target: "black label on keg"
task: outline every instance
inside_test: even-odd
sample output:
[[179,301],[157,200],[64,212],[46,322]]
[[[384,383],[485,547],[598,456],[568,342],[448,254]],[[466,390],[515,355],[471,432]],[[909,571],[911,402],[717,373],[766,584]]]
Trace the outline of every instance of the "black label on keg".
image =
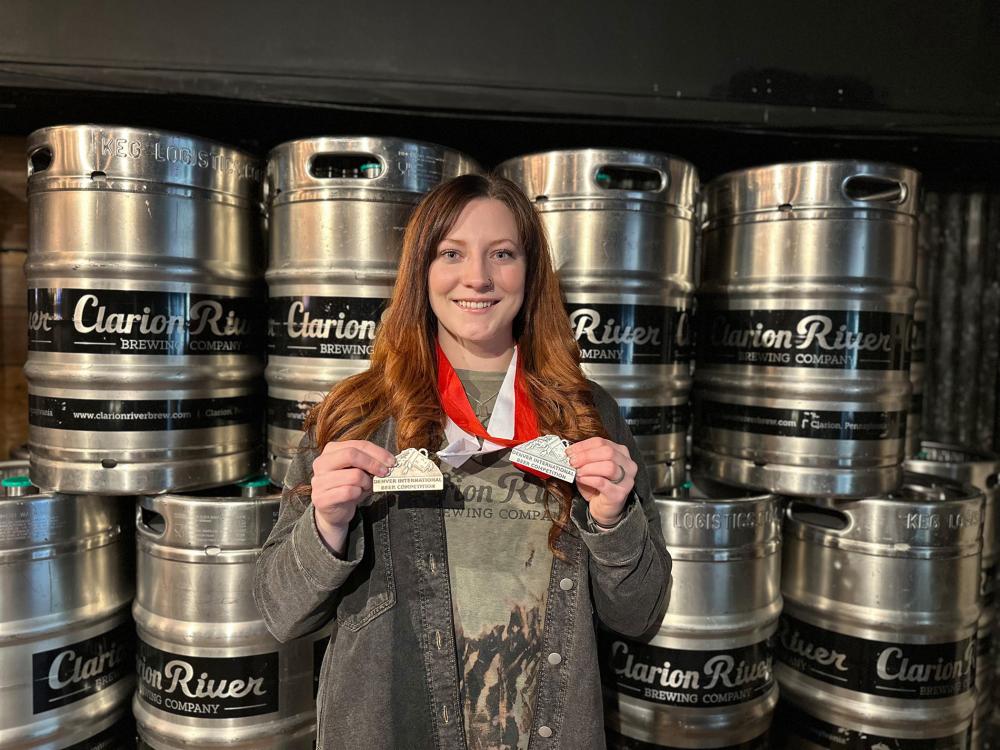
[[580,347],[582,364],[639,365],[687,363],[692,355],[688,310],[668,306],[613,304],[591,304],[567,303],[567,310],[574,335]]
[[830,724],[802,711],[782,700],[778,706],[773,725],[779,747],[792,746],[783,735],[790,735],[818,747],[834,750],[964,750],[968,747],[966,731],[939,738],[893,738]]
[[322,667],[327,648],[330,642],[330,637],[329,636],[316,640],[313,644],[313,699],[315,700],[318,694]]
[[728,310],[700,307],[697,316],[697,360],[699,364],[730,365],[752,365],[847,370],[905,370],[909,369],[912,317],[902,314],[870,311],[804,310]]
[[[607,746],[609,750],[687,750],[678,746],[658,742],[654,743],[647,742],[630,737],[610,729],[606,731]],[[769,750],[770,746],[767,733],[758,737],[738,744],[723,746],[712,746],[712,750]]]
[[669,649],[632,641],[601,631],[599,638],[599,654],[605,683],[624,694],[657,704],[700,708],[727,706],[751,701],[767,693],[772,687],[772,650],[767,640],[739,648],[718,651]]
[[135,400],[97,400],[48,397],[29,395],[29,424],[38,427],[66,430],[82,430],[106,432],[117,431],[152,431],[194,429],[253,423],[259,419],[260,396],[248,396],[224,398]]
[[370,358],[376,327],[387,304],[388,299],[374,298],[301,296],[270,298],[268,304],[268,353],[273,356],[317,357],[326,359],[365,360]]
[[151,706],[172,714],[207,719],[231,719],[272,713],[279,710],[279,656],[278,652],[223,658],[180,655],[162,651],[140,640],[136,662],[139,697]]
[[955,696],[970,690],[973,684],[976,642],[973,636],[957,642],[927,644],[893,643],[863,639],[834,632],[805,623],[784,613],[780,618],[776,652],[777,658],[791,668],[813,679],[850,690],[889,698],[930,700]]
[[312,401],[294,401],[267,397],[267,420],[269,425],[290,430],[302,431],[305,419],[309,411],[318,402]]
[[255,299],[247,297],[229,297],[177,292],[107,290],[101,289],[42,288],[28,290],[29,324],[29,350],[41,352],[104,354],[179,355],[256,354],[260,352],[260,338]]
[[33,689],[32,693],[33,713],[40,714],[87,698],[131,674],[131,660],[134,636],[132,623],[124,623],[105,633],[76,643],[32,655]]
[[619,406],[622,416],[634,436],[664,435],[673,433],[686,432],[690,421],[690,407],[686,404],[681,405],[640,407],[636,406]]
[[695,397],[693,404],[695,422],[702,428],[722,429],[756,434],[836,440],[890,440],[903,438],[905,434],[906,411],[835,411],[808,409],[785,409],[716,402]]

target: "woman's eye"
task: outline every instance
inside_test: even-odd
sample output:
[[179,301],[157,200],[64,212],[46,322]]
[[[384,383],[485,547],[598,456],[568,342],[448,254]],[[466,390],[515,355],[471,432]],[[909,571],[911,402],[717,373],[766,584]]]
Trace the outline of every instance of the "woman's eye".
[[513,251],[509,249],[501,249],[496,252],[496,257],[503,259],[515,258],[515,256]]
[[440,256],[449,259],[455,259],[459,257],[458,251],[454,250],[444,250],[440,252]]

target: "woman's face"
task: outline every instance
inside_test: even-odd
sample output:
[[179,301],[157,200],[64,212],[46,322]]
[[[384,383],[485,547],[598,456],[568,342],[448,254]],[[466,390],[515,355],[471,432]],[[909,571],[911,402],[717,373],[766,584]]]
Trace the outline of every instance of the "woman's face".
[[444,239],[439,243],[429,269],[428,292],[431,307],[439,323],[439,337],[447,335],[468,349],[483,352],[495,352],[513,345],[512,324],[522,305],[525,291],[526,261],[524,250],[520,245],[515,218],[510,210],[499,200],[478,197],[467,204]]

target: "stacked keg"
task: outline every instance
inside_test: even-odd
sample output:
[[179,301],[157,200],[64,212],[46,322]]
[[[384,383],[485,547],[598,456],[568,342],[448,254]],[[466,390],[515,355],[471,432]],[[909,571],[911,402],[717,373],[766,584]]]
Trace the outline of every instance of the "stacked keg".
[[585,373],[616,398],[645,458],[653,488],[668,490],[684,480],[689,407],[691,346],[689,317],[692,303],[697,172],[689,162],[666,154],[603,149],[544,152],[503,162],[496,171],[519,185],[533,202],[545,225]]
[[266,276],[269,289],[268,322],[268,468],[273,481],[280,484],[301,438],[306,413],[336,383],[367,368],[376,326],[395,282],[404,229],[412,209],[426,191],[455,176],[481,171],[474,161],[459,152],[432,144],[381,137],[329,137],[298,140],[280,145],[271,152],[267,169],[270,251]]
[[314,745],[315,703],[313,686],[330,636],[329,629],[282,644],[270,636],[252,595],[255,561],[277,518],[280,494],[264,479],[198,494],[167,494],[140,498],[136,519],[138,543],[138,583],[133,611],[138,634],[137,653],[138,688],[133,704],[142,745],[160,750],[220,747],[276,747],[307,750]]
[[0,748],[128,748],[127,724],[128,699],[133,689],[133,630],[128,610],[134,590],[132,540],[129,509],[114,498],[91,495],[71,495],[39,491],[27,478],[28,461],[10,461],[0,464],[0,676]]
[[917,419],[907,449],[906,426],[922,373],[910,373],[911,357],[923,348],[913,322],[920,271],[916,255],[918,174],[909,169],[878,163],[842,161],[773,165],[722,175],[706,187],[693,404],[694,474],[786,496],[782,581],[784,607],[777,636],[775,673],[783,695],[774,737],[777,746],[801,748],[967,747],[976,700],[974,682],[984,508],[982,492],[968,484],[903,471],[903,462],[913,449]]
[[673,561],[670,607],[652,638],[629,638],[606,631],[600,632],[599,647],[605,689],[609,747],[619,750],[654,748],[740,748],[744,750],[766,750],[768,730],[779,693],[772,674],[773,640],[782,606],[780,589],[781,541],[780,508],[776,495],[742,491],[703,481],[696,487],[687,482],[669,496],[661,495],[656,500],[664,537]]
[[125,128],[84,125],[44,128],[29,137],[29,248],[26,266],[29,301],[29,353],[25,369],[29,394],[29,440],[32,479],[40,486],[65,492],[122,495],[218,485],[254,474],[260,465],[261,330],[255,303],[261,280],[259,193],[262,169],[258,161],[232,148],[187,136]]
[[1000,510],[997,503],[997,483],[1000,476],[1000,456],[991,452],[966,449],[959,446],[922,441],[917,456],[906,463],[906,469],[924,474],[946,477],[971,484],[984,495],[979,596],[980,614],[977,627],[976,686],[977,697],[972,736],[973,747],[982,748],[987,739],[993,703],[992,696],[995,674],[995,653],[994,632],[997,626],[996,579],[998,552],[998,524],[1000,520]]
[[[261,206],[262,165],[249,155],[210,141],[171,133],[102,126],[69,126],[41,129],[29,138],[29,315],[30,477],[52,493],[13,499],[3,507],[14,515],[1,533],[0,560],[38,585],[16,588],[9,578],[2,599],[15,602],[12,638],[5,638],[0,736],[47,748],[107,748],[107,733],[75,745],[84,732],[106,732],[129,708],[138,667],[138,689],[132,702],[140,744],[155,748],[312,747],[314,734],[314,684],[329,632],[280,645],[267,633],[252,599],[253,562],[276,517],[279,497],[266,479],[233,484],[261,471],[263,392]],[[132,528],[138,528],[138,591],[129,617],[135,577],[131,552]],[[110,519],[123,510],[129,520],[112,528]],[[128,528],[128,556],[117,541]],[[33,674],[7,663],[32,664]]]

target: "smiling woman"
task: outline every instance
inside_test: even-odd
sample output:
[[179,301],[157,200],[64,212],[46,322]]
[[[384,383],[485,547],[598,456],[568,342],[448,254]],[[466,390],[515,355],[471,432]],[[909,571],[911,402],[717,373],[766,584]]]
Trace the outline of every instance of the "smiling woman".
[[[613,398],[585,377],[540,220],[523,193],[505,178],[465,175],[438,186],[418,205],[407,226],[396,286],[374,337],[370,369],[339,383],[309,415],[303,444],[286,477],[280,518],[259,559],[255,595],[268,627],[279,640],[300,636],[336,619],[340,625],[325,658],[318,698],[318,747],[526,748],[532,736],[553,748],[601,747],[604,738],[593,612],[619,633],[638,635],[658,623],[666,606],[670,564],[641,456]],[[444,489],[418,492],[372,492],[373,478],[386,476],[396,465],[397,451],[419,449],[439,462]],[[512,448],[543,438],[564,452],[576,478],[565,482],[512,461]]]
[[475,370],[506,370],[514,347],[513,322],[520,310],[524,297],[526,266],[524,250],[520,246],[514,214],[499,199],[477,198],[468,203],[445,238],[440,243],[428,273],[428,291],[431,308],[438,320],[438,342],[450,361],[457,366]]

